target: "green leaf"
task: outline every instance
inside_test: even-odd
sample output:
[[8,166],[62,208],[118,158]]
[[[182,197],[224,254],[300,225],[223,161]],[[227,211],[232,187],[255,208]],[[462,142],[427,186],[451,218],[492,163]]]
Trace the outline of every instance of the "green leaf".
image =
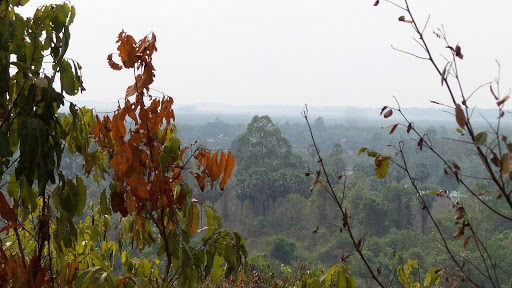
[[485,144],[487,140],[487,136],[488,136],[486,132],[484,132],[486,131],[478,133],[475,137],[474,142],[475,147],[476,146],[480,146]]
[[365,151],[369,148],[363,147],[359,149],[361,150],[358,151],[358,155],[363,154],[361,153],[367,152]]
[[65,93],[72,96],[77,94],[78,92],[78,87],[76,79],[75,79],[71,64],[66,60],[63,60],[60,69],[60,76],[61,86]]
[[224,262],[224,258],[216,255],[215,256],[213,264],[213,268],[211,274],[211,278],[214,283],[218,283],[220,282],[223,271],[222,267],[221,266]]
[[73,286],[77,288],[86,287],[88,287],[92,278],[94,278],[98,273],[102,272],[106,272],[103,268],[99,267],[95,267],[87,269],[83,272],[77,277],[73,283],[74,284]]
[[106,193],[106,189],[105,189],[101,192],[100,197],[100,213],[102,213],[102,215],[109,215],[110,217],[112,210],[111,212],[110,205],[108,205]]
[[430,286],[439,284],[439,283],[441,279],[440,275],[442,274],[442,270],[441,270],[437,268],[432,268],[428,270],[425,281],[424,282],[424,286],[428,287]]

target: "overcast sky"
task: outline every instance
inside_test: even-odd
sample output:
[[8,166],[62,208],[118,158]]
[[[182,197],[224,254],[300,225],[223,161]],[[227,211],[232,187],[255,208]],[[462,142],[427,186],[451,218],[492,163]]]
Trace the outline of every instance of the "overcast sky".
[[[150,0],[145,1],[123,0],[98,0],[72,1],[78,12],[71,30],[72,38],[68,56],[82,63],[86,92],[73,99],[76,103],[100,107],[117,104],[117,99],[122,98],[127,85],[133,83],[133,74],[128,71],[111,71],[106,60],[108,53],[116,52],[115,39],[122,28],[138,40],[152,30],[156,34],[158,51],[155,55],[156,79],[153,88],[161,90],[174,97],[176,104],[213,103],[240,104],[288,104],[292,105],[377,107],[394,103],[392,95],[396,96],[403,106],[432,107],[428,100],[448,102],[447,94],[440,85],[440,77],[436,75],[428,62],[392,50],[392,46],[422,55],[422,50],[413,40],[413,31],[409,24],[396,21],[403,11],[383,1],[375,8],[372,0]],[[496,58],[502,63],[502,89],[505,94],[512,85],[511,21],[512,1],[411,0],[410,4],[418,22],[422,23],[431,15],[426,34],[437,59],[442,60],[439,54],[447,52],[442,42],[434,37],[432,31],[443,24],[453,45],[460,43],[465,59],[459,63],[466,94],[485,82],[494,80],[497,74]],[[486,88],[472,99],[472,104],[481,107],[495,107]],[[32,0],[22,11],[27,15],[41,4],[55,2]]]

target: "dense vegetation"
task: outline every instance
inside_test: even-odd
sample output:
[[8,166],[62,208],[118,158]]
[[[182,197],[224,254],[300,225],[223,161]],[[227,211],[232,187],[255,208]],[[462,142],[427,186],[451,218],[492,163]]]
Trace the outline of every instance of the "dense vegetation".
[[[28,1],[0,1],[0,42],[0,172],[2,179],[0,198],[0,286],[5,287],[203,287],[232,286],[267,287],[417,287],[426,286],[459,287],[503,287],[509,284],[512,273],[512,202],[510,160],[512,146],[507,137],[512,131],[500,125],[508,95],[500,95],[499,80],[489,86],[497,106],[497,121],[478,127],[472,121],[472,113],[458,75],[456,63],[463,59],[460,46],[450,46],[442,30],[436,35],[448,44],[447,64],[440,70],[406,2],[400,8],[408,14],[398,19],[411,25],[431,63],[448,90],[450,104],[442,104],[454,113],[454,121],[439,127],[418,127],[407,118],[407,109],[384,106],[380,114],[388,120],[401,119],[388,126],[332,124],[319,117],[310,123],[307,106],[303,113],[305,122],[275,123],[268,115],[255,115],[248,124],[224,122],[220,117],[211,123],[176,125],[172,97],[152,95],[151,87],[155,74],[152,57],[156,49],[156,36],[151,33],[138,41],[122,30],[117,39],[118,61],[113,53],[107,56],[108,63],[113,70],[132,69],[134,74],[133,84],[127,87],[124,101],[112,114],[95,115],[91,109],[77,107],[65,98],[84,90],[80,63],[66,57],[75,10],[68,3],[42,6],[28,19],[15,12]],[[58,113],[67,100],[70,112]]]

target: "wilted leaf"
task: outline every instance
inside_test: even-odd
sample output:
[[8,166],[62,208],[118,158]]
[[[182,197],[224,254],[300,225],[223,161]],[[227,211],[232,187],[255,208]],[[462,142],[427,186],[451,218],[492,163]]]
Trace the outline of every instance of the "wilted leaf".
[[496,100],[498,100],[498,98],[496,94],[495,94],[493,90],[492,85],[489,86],[490,88],[491,93]]
[[112,57],[113,55],[112,53],[107,56],[107,60],[110,67],[114,70],[118,70],[118,71],[122,69],[122,66],[115,62]]
[[492,155],[491,160],[491,161],[496,167],[500,167],[500,161],[497,155],[494,151],[491,150]]
[[463,247],[465,249],[469,242],[472,236],[471,235],[467,237],[464,242]]
[[396,125],[395,123],[392,127],[391,132],[390,130],[389,134],[393,134],[395,131],[398,125],[398,122]]
[[461,59],[463,59],[463,54],[461,52],[461,48],[458,44],[455,48],[455,52],[454,50],[456,57],[457,57]]
[[376,0],[373,6],[378,6],[379,4],[379,0]]
[[510,172],[510,153],[506,153],[502,155],[500,168],[500,172],[503,174],[508,175]]
[[398,21],[404,22],[405,20],[405,16],[400,16],[398,19]]
[[487,133],[484,131],[479,133],[475,136],[474,143],[475,146],[480,146],[485,144],[487,140]]
[[389,107],[387,106],[383,106],[383,108],[381,110],[380,114],[382,117],[383,112]]
[[453,237],[454,239],[458,239],[464,235],[465,226],[463,225],[460,227],[459,227],[456,233],[454,233]]
[[465,209],[462,207],[458,207],[455,212],[455,214],[454,218],[457,220],[462,220],[460,219],[464,218],[465,214]]
[[9,204],[6,200],[4,195],[1,191],[0,194],[0,216],[8,222],[13,223],[15,223],[17,219],[17,216],[14,210]]
[[223,192],[224,190],[224,188],[228,180],[231,176],[235,164],[235,160],[233,154],[229,151],[228,150],[226,161],[224,172],[224,174],[221,180],[220,184],[220,188]]
[[362,243],[362,239],[363,238],[359,239],[355,246],[356,251],[360,251]]
[[502,106],[508,99],[509,101],[510,96],[506,95],[508,96],[506,96],[502,99],[498,101],[496,102],[498,103],[496,103],[498,107]]
[[413,126],[412,122],[408,124],[407,131],[407,133],[408,135],[413,128]]
[[360,148],[360,150],[358,151],[358,155],[359,155],[367,151],[368,148],[364,147]]
[[376,177],[380,179],[385,177],[387,174],[389,167],[389,161],[390,157],[388,156],[378,155],[375,159],[375,163],[376,167],[375,169],[376,173]]
[[460,128],[463,129],[465,128],[466,124],[466,120],[463,109],[462,108],[460,105],[461,104],[456,104],[455,111],[456,121]]
[[384,118],[388,118],[392,116],[393,112],[393,111],[394,110],[390,109],[384,113]]
[[455,170],[460,170],[460,166],[455,162],[453,162],[453,166]]

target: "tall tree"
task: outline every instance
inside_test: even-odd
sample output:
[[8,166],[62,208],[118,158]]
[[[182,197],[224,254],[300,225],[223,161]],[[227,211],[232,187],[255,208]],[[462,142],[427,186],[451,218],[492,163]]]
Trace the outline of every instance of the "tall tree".
[[305,166],[304,161],[297,154],[293,153],[289,141],[281,135],[281,131],[273,122],[269,116],[261,116],[255,115],[252,120],[247,126],[247,130],[236,138],[232,146],[237,160],[237,195],[242,204],[246,200],[250,201],[256,215],[265,215],[270,206],[270,200],[275,200],[283,197],[292,192],[305,192],[303,186],[296,184],[305,182],[304,177],[301,177]]

